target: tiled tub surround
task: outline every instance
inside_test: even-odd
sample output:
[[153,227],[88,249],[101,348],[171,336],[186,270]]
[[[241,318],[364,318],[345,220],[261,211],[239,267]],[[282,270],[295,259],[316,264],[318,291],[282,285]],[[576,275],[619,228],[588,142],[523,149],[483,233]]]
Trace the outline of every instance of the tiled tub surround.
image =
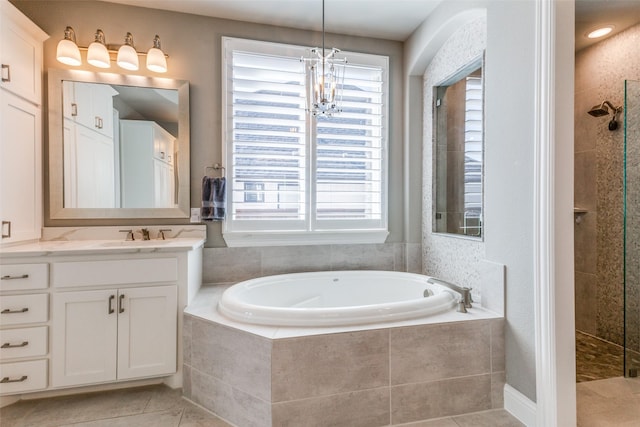
[[202,288],[191,306],[184,311],[184,396],[232,423],[241,426],[278,426],[327,425],[357,427],[387,426],[503,407],[502,393],[505,380],[503,318],[481,308],[473,308],[466,314],[449,312],[418,320],[350,327],[318,328],[280,328],[236,323],[219,315],[214,308],[224,286],[208,286]]
[[350,270],[380,270],[422,273],[421,243],[384,243],[379,244],[316,245],[310,246],[255,247],[247,248],[205,248],[203,255],[203,283],[233,283],[255,278],[278,274],[319,271]]

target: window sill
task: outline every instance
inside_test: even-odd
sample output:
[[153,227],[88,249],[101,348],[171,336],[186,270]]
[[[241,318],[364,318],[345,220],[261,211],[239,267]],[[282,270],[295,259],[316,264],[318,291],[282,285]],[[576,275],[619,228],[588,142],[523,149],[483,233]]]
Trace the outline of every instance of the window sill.
[[228,247],[248,247],[281,246],[322,245],[335,244],[369,244],[384,243],[389,233],[385,230],[366,230],[362,231],[346,230],[348,231],[284,232],[231,232],[223,233],[223,237]]

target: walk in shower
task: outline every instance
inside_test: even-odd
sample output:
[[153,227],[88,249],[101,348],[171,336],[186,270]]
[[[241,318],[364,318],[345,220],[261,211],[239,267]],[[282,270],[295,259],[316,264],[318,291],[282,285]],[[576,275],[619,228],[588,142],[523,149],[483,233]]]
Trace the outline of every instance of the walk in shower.
[[625,170],[624,177],[624,311],[624,368],[625,376],[637,378],[640,367],[640,81],[625,80],[624,131],[624,143],[625,153],[624,166]]

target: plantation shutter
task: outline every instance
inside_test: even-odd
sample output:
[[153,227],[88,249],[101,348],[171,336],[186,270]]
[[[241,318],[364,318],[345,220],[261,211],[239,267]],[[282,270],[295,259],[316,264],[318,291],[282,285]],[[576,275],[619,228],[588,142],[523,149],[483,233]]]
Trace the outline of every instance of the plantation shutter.
[[273,240],[279,233],[320,233],[324,236],[337,231],[377,232],[377,236],[387,236],[386,190],[386,161],[387,109],[386,102],[388,58],[374,55],[349,54],[343,85],[343,96],[339,104],[342,111],[332,117],[315,117],[307,112],[306,64],[300,58],[309,55],[309,48],[230,38],[223,38],[225,55],[223,109],[226,166],[228,175],[227,212],[224,228],[225,237],[250,239],[263,233]]
[[272,225],[278,228],[305,228],[300,222],[305,220],[306,180],[305,176],[307,151],[306,146],[305,79],[304,70],[299,58],[234,50],[232,54],[230,79],[232,119],[232,144],[231,211],[232,219],[241,222],[286,220],[287,224]]
[[378,66],[346,65],[340,114],[330,117],[318,117],[316,139],[316,219],[318,228],[337,228],[348,227],[349,223],[359,222],[361,226],[367,223],[372,227],[379,226],[382,220],[383,176],[382,157],[384,148],[383,107],[383,69]]
[[464,229],[466,235],[480,235],[482,212],[482,157],[483,135],[483,112],[482,77],[467,77],[466,81],[465,124],[465,145],[464,178],[465,182],[464,201]]

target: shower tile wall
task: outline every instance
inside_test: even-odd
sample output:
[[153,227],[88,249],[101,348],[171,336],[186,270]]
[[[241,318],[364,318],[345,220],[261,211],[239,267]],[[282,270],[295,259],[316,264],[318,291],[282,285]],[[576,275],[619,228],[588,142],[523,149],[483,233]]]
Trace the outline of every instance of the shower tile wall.
[[629,367],[640,368],[640,77],[632,82],[628,82],[627,89],[627,107],[626,116],[629,121],[627,128],[627,154],[626,158],[627,182],[632,184],[627,186],[626,257],[625,278],[626,284],[626,303],[625,314],[627,327],[626,332],[626,347],[635,353],[628,354],[627,362]]
[[587,210],[580,223],[575,225],[575,263],[576,327],[580,330],[617,344],[623,345],[623,162],[623,145],[624,133],[622,128],[613,132],[608,130],[609,117],[594,118],[586,113],[590,108],[606,99],[617,106],[622,105],[624,97],[624,79],[640,79],[640,56],[632,54],[640,43],[640,25],[636,25],[620,34],[576,53],[575,104],[575,206]]
[[203,283],[232,283],[268,275],[316,271],[343,270],[370,270],[405,271],[415,273],[422,273],[421,245],[417,243],[386,243],[379,244],[296,246],[241,248],[205,248],[203,255]]

